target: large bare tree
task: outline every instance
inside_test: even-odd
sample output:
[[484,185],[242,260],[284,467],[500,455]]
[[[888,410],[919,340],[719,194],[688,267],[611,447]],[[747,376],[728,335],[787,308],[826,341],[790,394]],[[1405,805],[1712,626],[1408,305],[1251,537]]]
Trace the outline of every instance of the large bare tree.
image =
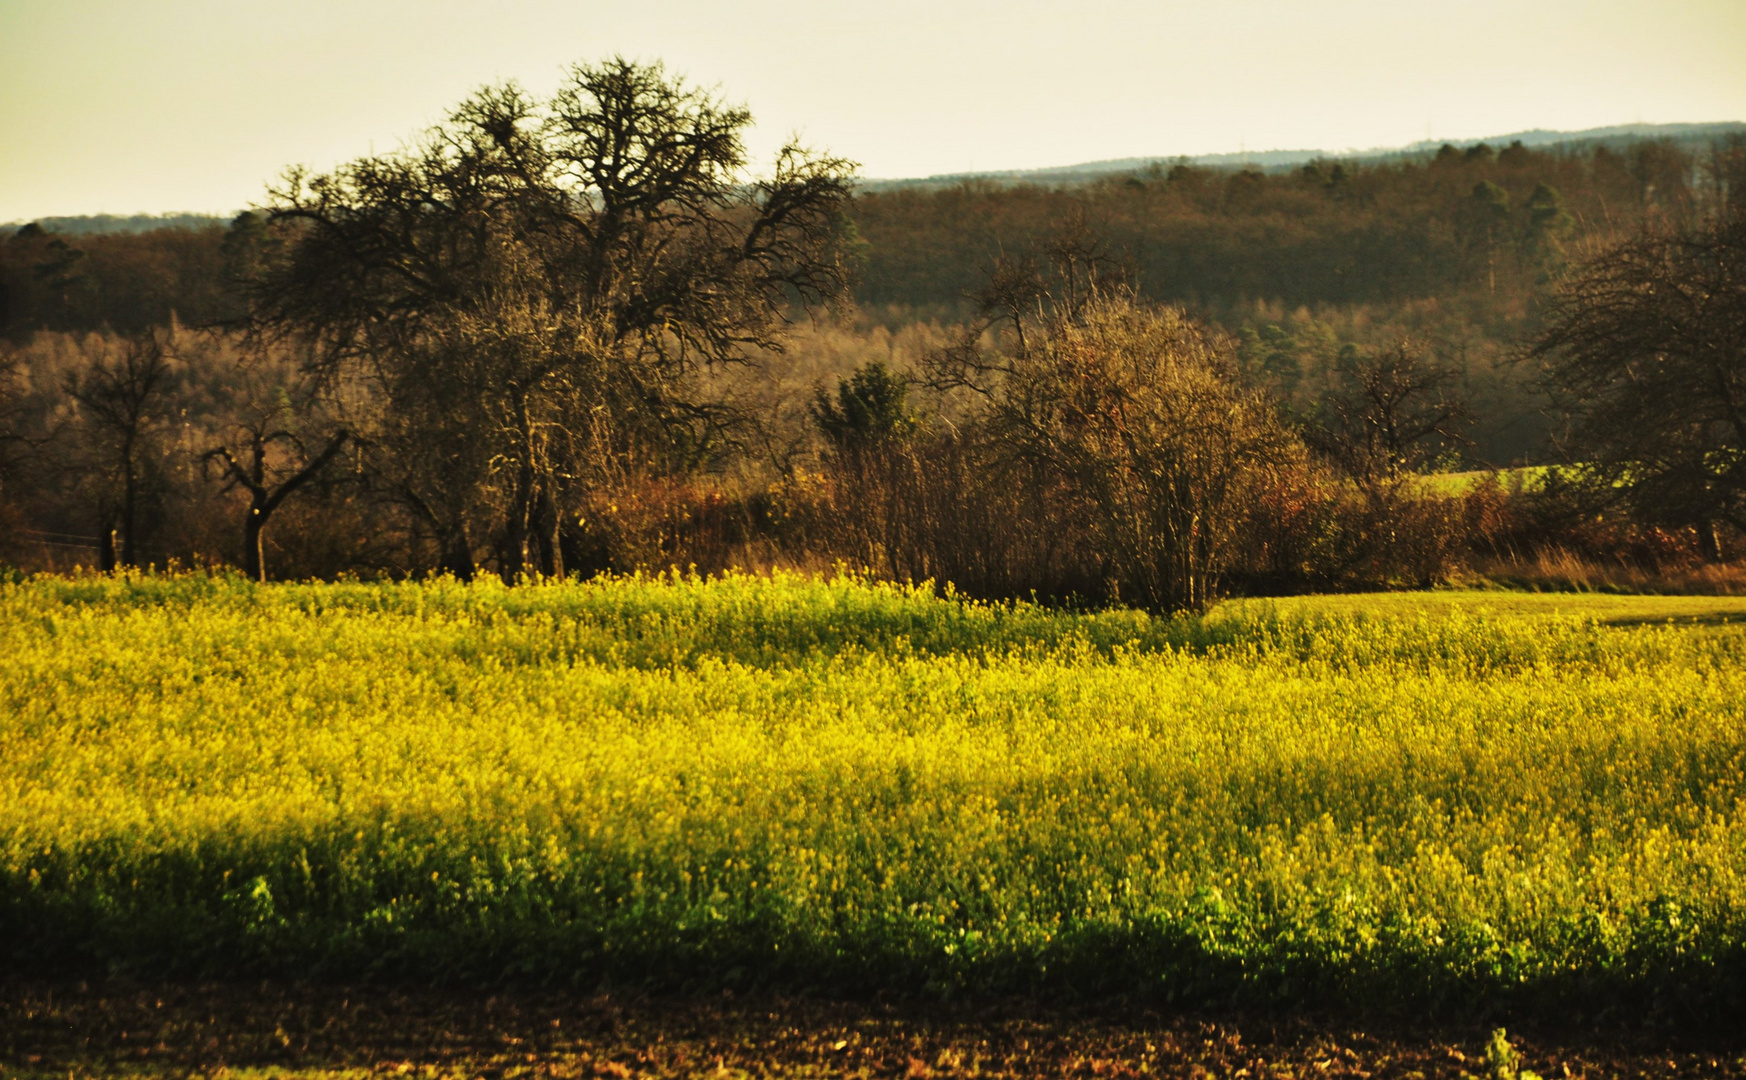
[[407,503],[440,539],[442,568],[466,578],[486,530],[495,538],[500,572],[513,579],[532,557],[543,572],[562,572],[559,523],[611,470],[692,463],[724,429],[724,412],[695,389],[699,367],[743,361],[760,349],[779,348],[793,306],[834,301],[848,286],[844,220],[853,164],[789,144],[766,176],[749,176],[742,138],[751,116],[661,69],[621,59],[574,67],[555,95],[539,101],[512,84],[481,90],[420,139],[399,152],[361,159],[324,175],[292,170],[264,208],[282,243],[251,277],[249,329],[261,336],[295,336],[312,345],[321,371],[362,391],[365,440]]
[[1577,405],[1571,450],[1595,473],[1600,489],[1619,493],[1639,514],[1665,523],[1696,527],[1708,555],[1718,555],[1714,527],[1723,521],[1746,531],[1746,215],[1736,211],[1700,228],[1682,232],[1653,230],[1589,259],[1561,284],[1531,355],[1544,362],[1549,379]]

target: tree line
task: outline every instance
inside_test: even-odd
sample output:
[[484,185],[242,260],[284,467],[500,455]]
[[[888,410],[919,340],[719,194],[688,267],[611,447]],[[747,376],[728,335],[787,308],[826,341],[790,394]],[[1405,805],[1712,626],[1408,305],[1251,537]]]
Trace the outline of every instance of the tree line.
[[1617,239],[1651,218],[1684,223],[1705,212],[1717,196],[1717,161],[1667,142],[1644,141],[1621,151],[1602,146],[1584,153],[1479,144],[1463,151],[1447,145],[1428,160],[1367,164],[1319,160],[1288,172],[1218,169],[1180,164],[1066,188],[967,182],[944,189],[871,191],[858,201],[855,223],[868,246],[863,304],[948,305],[975,291],[988,251],[1018,249],[1073,213],[1089,217],[1134,266],[1137,284],[1147,299],[1223,310],[1261,298],[1290,306],[1383,303],[1467,293],[1520,298],[1588,239]]
[[[1428,160],[1369,164],[1317,161],[1285,174],[1177,166],[1061,188],[972,182],[939,189],[861,192],[843,204],[854,283],[849,294],[866,317],[894,327],[916,321],[962,322],[994,258],[1035,247],[1069,219],[1089,221],[1128,268],[1137,293],[1148,301],[1180,305],[1240,339],[1243,363],[1283,399],[1305,409],[1331,390],[1343,346],[1384,347],[1404,336],[1417,338],[1457,375],[1478,419],[1470,432],[1470,461],[1501,464],[1549,461],[1554,426],[1536,389],[1510,358],[1536,327],[1546,286],[1576,255],[1617,242],[1647,226],[1682,228],[1713,214],[1736,148],[1700,153],[1665,141],[1574,153],[1514,146],[1446,147]],[[240,313],[233,282],[253,266],[266,239],[264,212],[249,212],[228,225],[124,235],[61,236],[30,225],[0,244],[0,331],[16,342],[39,330],[132,332],[167,324],[172,312],[189,326],[231,320]]]
[[[856,196],[852,162],[792,144],[759,173],[744,156],[748,112],[648,64],[580,64],[548,99],[505,85],[480,90],[406,148],[319,173],[294,170],[226,228],[77,239],[26,227],[2,244],[7,345],[0,364],[0,555],[22,563],[236,562],[251,575],[556,574],[670,565],[851,562],[898,578],[948,580],[967,591],[1201,607],[1222,591],[1430,582],[1481,550],[1496,558],[1552,542],[1721,559],[1742,529],[1740,292],[1741,148],[1724,146],[1702,162],[1663,143],[1575,156],[1489,146],[1364,169],[1319,162],[1287,175],[1171,168],[1069,190],[969,186]],[[1473,459],[1490,393],[1532,410],[1573,467],[1530,493],[1495,483],[1440,496],[1419,477]],[[926,347],[804,386],[771,389],[811,318],[869,326],[933,314]],[[1450,334],[1451,311],[1479,334]]]

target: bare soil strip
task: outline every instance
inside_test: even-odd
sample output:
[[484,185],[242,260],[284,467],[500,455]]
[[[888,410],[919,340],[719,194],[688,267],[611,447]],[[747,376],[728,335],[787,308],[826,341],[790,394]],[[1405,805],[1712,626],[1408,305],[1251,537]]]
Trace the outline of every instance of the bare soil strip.
[[1351,1020],[1183,1013],[1120,1005],[1052,1007],[1026,1001],[976,1004],[865,1003],[749,998],[681,999],[294,985],[100,985],[0,982],[0,1076],[216,1075],[241,1073],[434,1077],[825,1076],[911,1077],[1208,1076],[1240,1078],[1325,1077],[1546,1077],[1746,1077],[1746,1032],[1653,1028],[1620,1023],[1571,1028],[1531,1027],[1507,1035],[1516,1059],[1500,1067],[1489,1022],[1368,1026]]

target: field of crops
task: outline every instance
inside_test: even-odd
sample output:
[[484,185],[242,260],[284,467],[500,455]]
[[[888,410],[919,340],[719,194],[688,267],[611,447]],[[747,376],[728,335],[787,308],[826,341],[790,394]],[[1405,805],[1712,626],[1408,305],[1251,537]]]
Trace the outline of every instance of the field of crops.
[[267,586],[197,576],[38,579],[0,589],[0,965],[14,972],[106,971],[151,976],[288,974],[697,989],[758,987],[831,993],[1129,995],[1186,1003],[1306,1003],[1417,1010],[1529,1003],[1724,1013],[1746,1001],[1746,633],[1746,602],[1721,599],[1540,597],[1483,593],[1231,603],[1200,620],[988,606],[846,579],[621,580],[510,589],[488,584]]

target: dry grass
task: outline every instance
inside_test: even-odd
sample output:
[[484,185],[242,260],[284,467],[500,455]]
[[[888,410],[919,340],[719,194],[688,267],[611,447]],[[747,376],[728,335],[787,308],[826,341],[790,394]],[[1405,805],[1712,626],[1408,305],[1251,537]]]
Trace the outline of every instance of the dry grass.
[[1746,596],[1746,562],[1706,564],[1698,563],[1658,567],[1646,567],[1620,561],[1586,559],[1566,549],[1553,547],[1518,560],[1501,560],[1479,564],[1463,584],[1496,586],[1540,592],[1580,592],[1720,596]]

